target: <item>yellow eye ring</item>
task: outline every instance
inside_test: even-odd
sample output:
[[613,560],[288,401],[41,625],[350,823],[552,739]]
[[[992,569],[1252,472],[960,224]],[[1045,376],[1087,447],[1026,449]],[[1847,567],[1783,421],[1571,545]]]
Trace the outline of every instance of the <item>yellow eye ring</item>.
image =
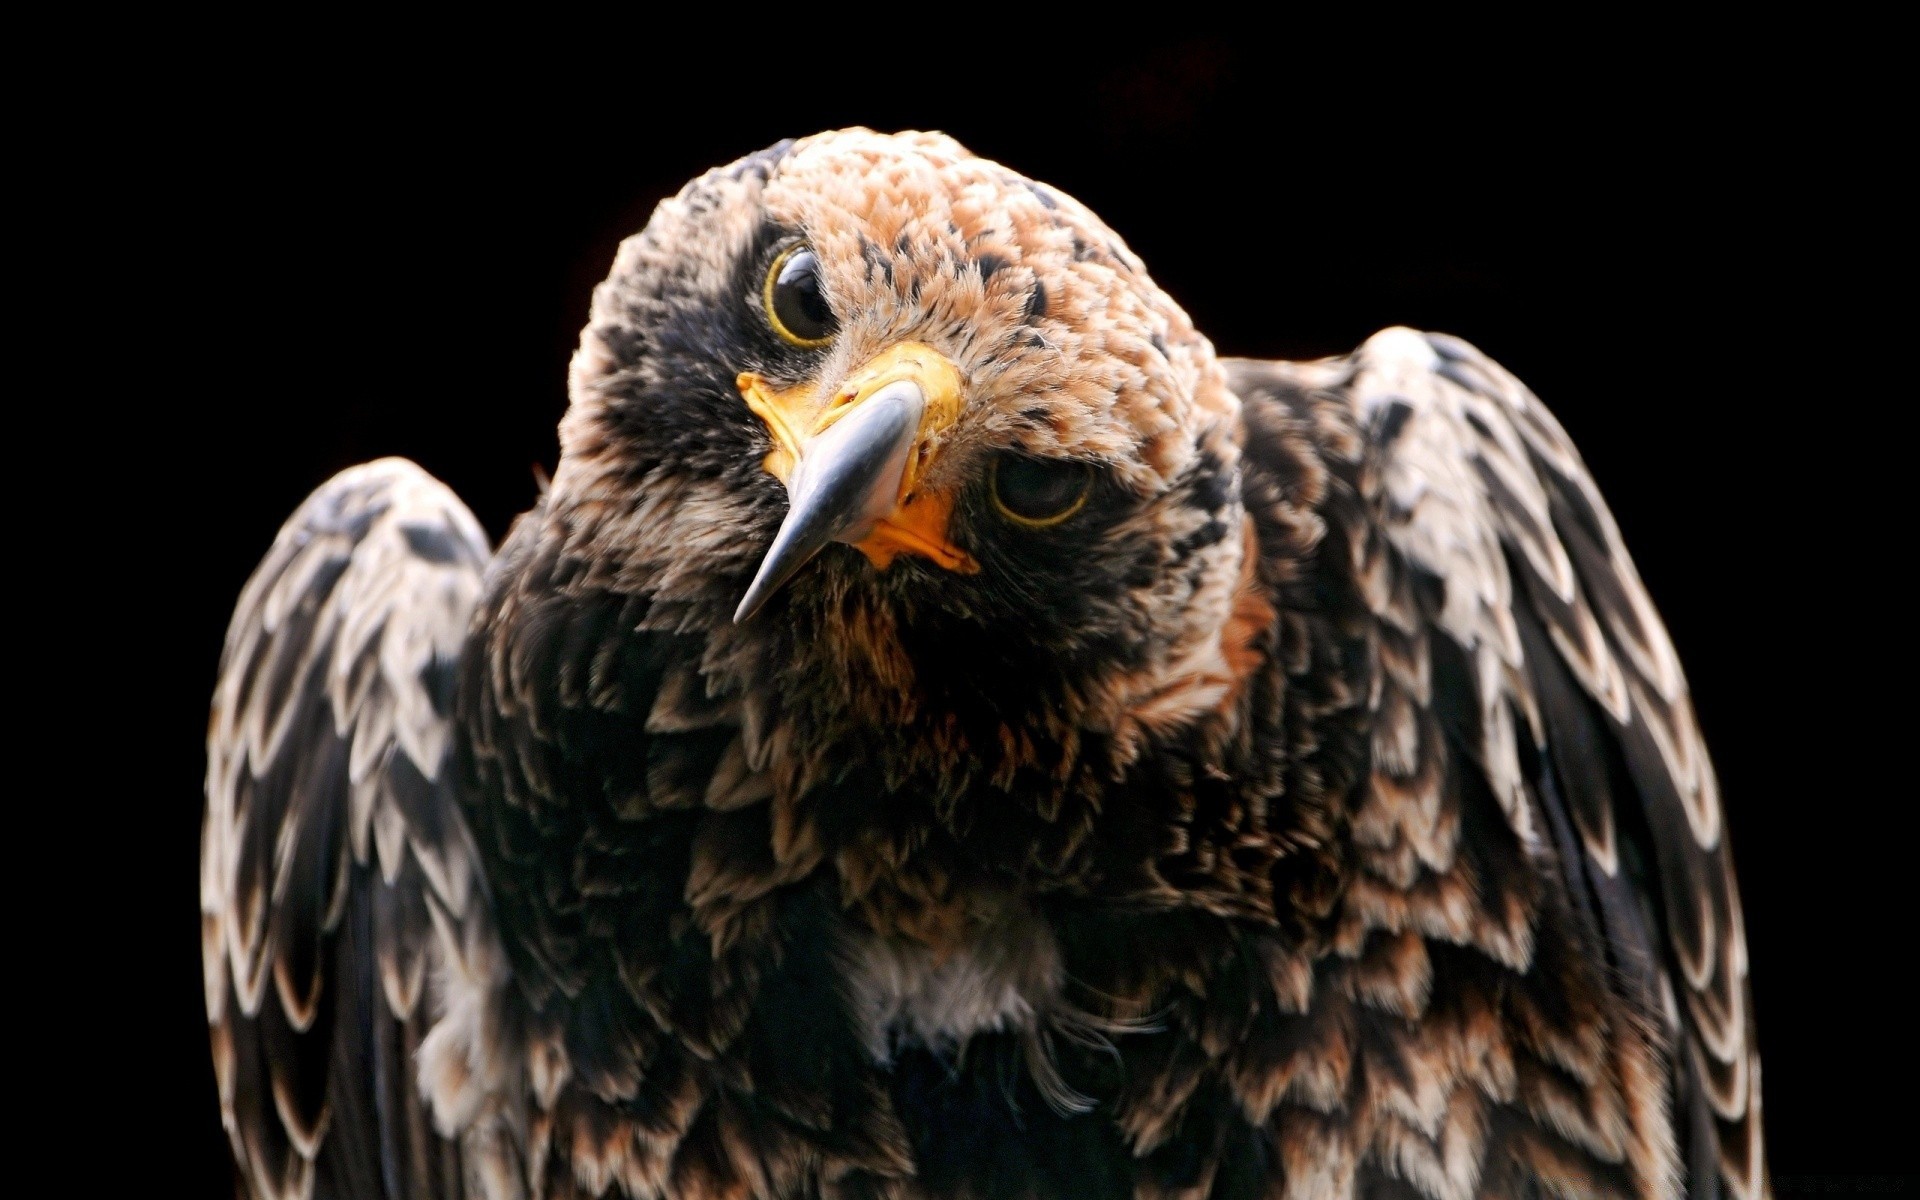
[[[989,472],[989,490],[996,512],[1009,521],[1027,529],[1042,529],[1060,525],[1080,512],[1091,496],[1092,470],[1086,463],[1042,460],[1015,455],[1000,455],[992,460]],[[1010,462],[1021,477],[1002,481],[1002,465]],[[1004,489],[1010,485],[1014,491],[1013,502],[1025,508],[1024,512],[1014,507]]]
[[830,345],[837,330],[837,321],[827,304],[820,286],[819,263],[814,251],[803,242],[786,248],[774,259],[763,282],[762,301],[768,323],[782,340],[797,347],[812,349]]

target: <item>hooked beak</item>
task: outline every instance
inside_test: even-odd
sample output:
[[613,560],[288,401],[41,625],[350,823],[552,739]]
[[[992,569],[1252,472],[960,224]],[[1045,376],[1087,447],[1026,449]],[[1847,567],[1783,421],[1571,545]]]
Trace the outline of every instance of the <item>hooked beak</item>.
[[742,373],[737,383],[747,404],[767,425],[776,445],[763,464],[788,487],[790,510],[735,613],[736,624],[753,616],[766,600],[831,541],[854,545],[882,570],[900,553],[922,554],[949,570],[972,574],[980,569],[972,557],[946,540],[952,500],[915,488],[940,436],[959,414],[961,403],[959,371],[939,352],[915,342],[896,345],[853,374],[824,406],[807,386],[778,392],[756,373]]

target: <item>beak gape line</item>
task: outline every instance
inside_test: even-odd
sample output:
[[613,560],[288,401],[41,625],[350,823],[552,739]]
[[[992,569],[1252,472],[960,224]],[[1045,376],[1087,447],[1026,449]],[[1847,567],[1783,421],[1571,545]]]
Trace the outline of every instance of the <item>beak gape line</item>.
[[740,375],[738,385],[747,404],[766,424],[776,444],[763,466],[787,485],[790,509],[734,616],[737,623],[751,618],[777,590],[831,541],[857,546],[881,570],[901,552],[924,555],[949,570],[971,573],[980,569],[972,557],[946,539],[952,499],[915,489],[936,438],[958,415],[961,405],[959,372],[942,354],[918,343],[902,343],[879,355],[849,379],[823,408],[810,387],[778,391],[753,372]]

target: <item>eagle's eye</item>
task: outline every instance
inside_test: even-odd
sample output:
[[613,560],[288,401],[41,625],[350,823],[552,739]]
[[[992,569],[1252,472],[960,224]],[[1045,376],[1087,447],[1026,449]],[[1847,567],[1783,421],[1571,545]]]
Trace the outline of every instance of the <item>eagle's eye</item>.
[[770,268],[764,285],[763,300],[768,320],[777,334],[788,343],[805,348],[816,348],[830,343],[836,327],[836,320],[823,292],[817,255],[805,245],[798,245],[781,252]]
[[1032,528],[1041,528],[1056,525],[1072,517],[1085,505],[1091,489],[1092,471],[1088,464],[1074,461],[1038,459],[1016,454],[1006,454],[995,458],[989,470],[993,503],[1000,514],[1016,524]]

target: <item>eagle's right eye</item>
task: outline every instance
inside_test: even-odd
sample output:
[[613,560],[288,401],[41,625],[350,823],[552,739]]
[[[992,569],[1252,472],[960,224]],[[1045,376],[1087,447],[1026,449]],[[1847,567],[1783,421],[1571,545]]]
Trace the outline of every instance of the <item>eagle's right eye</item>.
[[816,348],[830,343],[837,326],[837,321],[824,295],[819,262],[814,252],[804,244],[785,249],[772,263],[764,285],[763,300],[768,320],[777,334],[788,343],[805,348]]

